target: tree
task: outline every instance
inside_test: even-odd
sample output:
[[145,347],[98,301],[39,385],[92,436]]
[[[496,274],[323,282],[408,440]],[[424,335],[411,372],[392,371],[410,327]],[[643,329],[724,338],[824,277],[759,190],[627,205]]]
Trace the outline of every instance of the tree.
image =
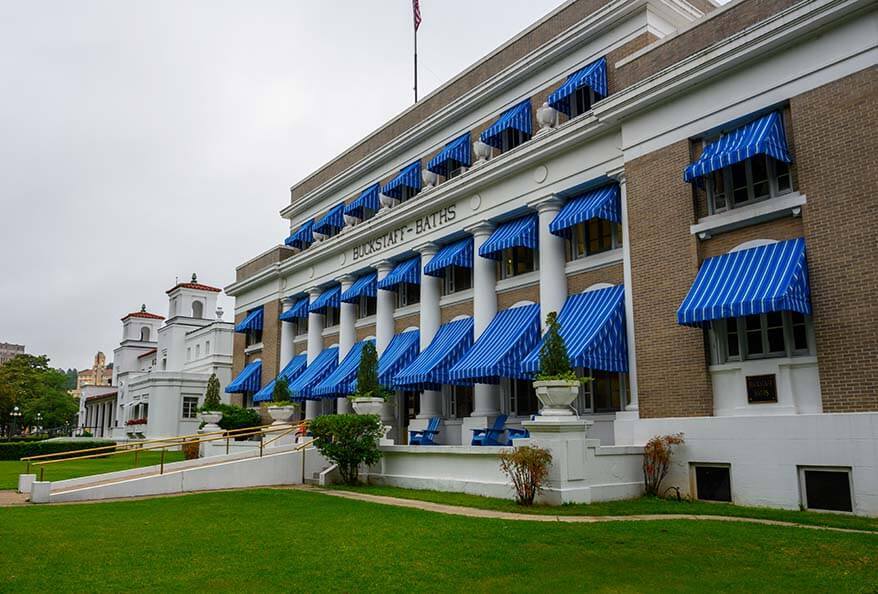
[[66,380],[65,389],[70,390],[76,389],[78,381],[78,370],[74,368],[69,368],[65,371],[58,368],[58,371],[65,374]]
[[23,425],[35,424],[37,412],[42,415],[42,425],[48,427],[62,425],[71,420],[78,409],[77,402],[66,393],[67,378],[64,373],[49,367],[49,360],[47,356],[19,355],[0,366],[0,419],[3,423],[10,422],[9,414],[14,406],[19,406],[22,413],[22,420]]
[[274,388],[272,392],[272,400],[275,406],[286,406],[291,404],[291,396],[287,378],[280,377],[275,380]]
[[204,402],[202,406],[202,411],[219,411],[221,404],[219,391],[220,387],[219,381],[215,373],[212,373],[208,380]]
[[337,464],[343,481],[347,484],[356,484],[358,479],[358,470],[359,464],[373,465],[379,461],[382,455],[377,445],[385,430],[378,415],[365,415],[345,414],[343,415],[324,415],[312,420],[308,428],[314,438],[314,445],[324,456]]
[[353,397],[358,398],[370,398],[377,397],[386,400],[394,393],[380,385],[378,378],[378,357],[375,345],[373,341],[367,341],[363,346],[357,376],[357,386],[356,391]]
[[539,359],[540,368],[536,377],[537,381],[564,380],[579,381],[572,369],[564,340],[560,333],[560,326],[557,320],[557,312],[550,312],[546,317],[547,330],[543,344],[540,350]]

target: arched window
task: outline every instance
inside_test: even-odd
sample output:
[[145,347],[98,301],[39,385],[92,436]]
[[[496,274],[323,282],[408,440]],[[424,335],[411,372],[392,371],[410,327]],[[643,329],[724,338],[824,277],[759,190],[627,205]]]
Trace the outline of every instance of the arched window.
[[140,336],[140,340],[143,341],[150,341],[150,328],[146,326],[142,326],[144,327],[141,327]]
[[193,301],[192,306],[192,317],[199,319],[203,317],[203,303],[200,301]]

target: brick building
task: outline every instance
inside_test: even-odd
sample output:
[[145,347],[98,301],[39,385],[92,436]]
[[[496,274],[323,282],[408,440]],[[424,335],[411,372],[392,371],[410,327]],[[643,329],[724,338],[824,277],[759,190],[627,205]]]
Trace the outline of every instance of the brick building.
[[21,354],[25,354],[25,346],[11,343],[0,343],[0,365]]
[[687,435],[670,479],[697,497],[790,507],[807,506],[878,513],[878,474],[875,453],[878,400],[878,309],[871,295],[878,285],[876,190],[876,7],[863,0],[737,0],[720,7],[702,0],[600,2],[572,0],[291,188],[291,201],[281,212],[292,231],[284,243],[240,266],[227,292],[237,299],[232,391],[246,405],[267,398],[274,377],[285,374],[310,416],[346,409],[352,371],[364,340],[375,340],[384,384],[398,392],[393,417],[398,441],[436,416],[442,419],[439,442],[468,445],[473,428],[490,426],[500,414],[513,429],[540,410],[530,384],[544,316],[558,310],[571,359],[590,378],[574,406],[603,444],[642,444],[653,435],[681,431]]

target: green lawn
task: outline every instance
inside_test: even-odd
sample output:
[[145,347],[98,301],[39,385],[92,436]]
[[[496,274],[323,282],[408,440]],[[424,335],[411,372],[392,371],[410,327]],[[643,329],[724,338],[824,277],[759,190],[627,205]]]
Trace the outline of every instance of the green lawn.
[[517,505],[514,501],[459,493],[407,489],[371,485],[367,486],[332,486],[335,488],[379,495],[426,501],[437,503],[509,512],[552,515],[572,515],[595,516],[656,514],[697,514],[757,518],[793,522],[804,524],[878,531],[878,518],[806,511],[781,510],[772,508],[739,506],[730,504],[699,501],[676,501],[651,497],[629,500],[582,504],[572,504],[561,506],[541,506],[525,507]]
[[0,591],[219,591],[456,592],[596,591],[609,592],[685,591],[694,592],[840,592],[873,591],[878,587],[878,536],[722,522],[661,521],[636,523],[621,522],[579,525],[468,518],[336,498],[314,492],[263,489],[91,504],[0,508],[0,542],[5,543],[0,560]]
[[[125,453],[106,458],[98,458],[82,460],[73,460],[45,466],[44,480],[54,481],[114,471],[130,469],[135,467],[135,457],[133,453]],[[18,476],[26,471],[26,463],[19,461],[0,461],[0,489],[16,489],[18,484]],[[157,450],[139,453],[137,466],[147,466],[159,463],[161,455]],[[183,459],[183,454],[179,451],[168,451],[164,454],[166,463],[179,461]],[[31,471],[39,476],[39,467],[32,467]]]

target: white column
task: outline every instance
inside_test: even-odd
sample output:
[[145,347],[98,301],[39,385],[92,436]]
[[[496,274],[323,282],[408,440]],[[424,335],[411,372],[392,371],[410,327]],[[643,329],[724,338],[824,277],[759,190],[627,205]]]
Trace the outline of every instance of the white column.
[[[349,353],[356,341],[356,304],[341,302],[340,308],[339,351],[339,363]],[[338,414],[347,414],[351,412],[350,403],[347,397],[341,397],[337,399],[337,410]],[[348,290],[352,285],[355,280],[353,276],[347,275],[339,279],[342,293]]]
[[[423,274],[423,267],[434,257],[438,250],[437,246],[431,242],[415,249],[421,254],[420,347],[422,351],[427,348],[437,332],[441,324],[440,298],[441,288],[441,278]],[[441,391],[427,390],[422,392],[420,400],[419,419],[428,419],[434,416],[441,416],[442,410]]]
[[632,273],[630,251],[630,236],[627,201],[626,177],[624,171],[616,175],[619,182],[621,210],[623,247],[623,271],[627,345],[629,369],[628,378],[628,383],[630,394],[630,403],[625,407],[625,411],[631,411],[639,416],[637,382],[634,321],[632,286]]
[[564,238],[549,232],[549,225],[555,218],[561,209],[562,201],[554,196],[549,196],[532,204],[539,212],[539,243],[538,248],[540,272],[540,283],[539,288],[541,325],[545,329],[546,316],[551,312],[559,312],[567,298],[567,283],[565,271],[565,243]]
[[[481,257],[478,253],[481,245],[489,238],[495,227],[492,223],[484,222],[469,229],[474,238],[473,298],[474,340],[478,338],[493,319],[497,312],[496,283],[496,261],[490,258]],[[500,385],[480,384],[474,384],[474,409],[471,417],[487,417],[500,414]]]
[[[323,349],[323,339],[322,334],[324,327],[324,322],[325,318],[324,314],[310,312],[308,319],[308,328],[307,357],[308,365],[311,365]],[[305,408],[305,419],[312,419],[319,415],[320,408],[320,402],[306,399]],[[313,288],[308,290],[311,303],[323,292],[318,288]]]
[[[281,334],[280,353],[279,370],[283,369],[293,357],[293,351],[294,332],[293,323],[281,321]],[[293,305],[290,300],[284,300],[282,303],[283,312],[288,311]]]
[[[392,291],[377,289],[376,312],[376,348],[379,358],[393,338],[395,326],[394,314],[396,299],[396,293]],[[383,260],[373,266],[377,271],[377,280],[380,281],[393,269],[394,265],[391,261]]]

